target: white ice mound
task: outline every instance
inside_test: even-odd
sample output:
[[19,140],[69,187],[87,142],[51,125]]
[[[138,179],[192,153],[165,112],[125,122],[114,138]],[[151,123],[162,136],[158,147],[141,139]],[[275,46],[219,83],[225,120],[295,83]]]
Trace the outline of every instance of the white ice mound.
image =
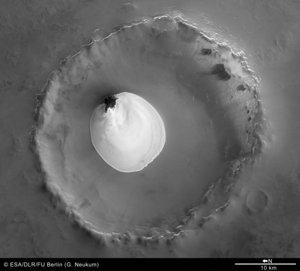
[[[164,147],[166,139],[166,134],[164,124],[159,114],[151,104],[139,96],[128,92],[123,92],[116,95],[100,105],[94,110],[90,122],[90,130],[92,143],[97,152],[105,162],[115,169],[122,172],[135,172],[143,169],[157,157]],[[107,105],[109,102],[114,103],[112,106]]]

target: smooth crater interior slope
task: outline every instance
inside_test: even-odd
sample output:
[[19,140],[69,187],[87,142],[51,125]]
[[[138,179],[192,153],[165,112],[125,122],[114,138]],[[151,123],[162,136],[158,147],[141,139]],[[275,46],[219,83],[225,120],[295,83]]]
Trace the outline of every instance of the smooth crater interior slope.
[[[180,225],[188,226],[188,218],[201,219],[225,204],[230,198],[230,189],[244,166],[249,165],[260,151],[261,145],[259,137],[262,118],[261,109],[256,88],[257,84],[254,75],[248,70],[244,57],[234,54],[228,46],[218,44],[194,27],[177,17],[161,16],[120,28],[101,41],[95,41],[81,49],[79,53],[69,58],[49,80],[44,92],[45,96],[44,101],[40,108],[40,120],[36,135],[37,150],[45,173],[48,188],[65,202],[68,208],[84,226],[88,227],[99,233],[116,233],[132,232],[145,235],[177,231]],[[150,103],[159,113],[164,121],[167,137],[164,149],[156,159],[141,171],[129,173],[118,172],[106,163],[98,154],[92,144],[90,136],[90,117],[100,101],[109,95],[113,95],[120,92],[128,92],[138,95]],[[197,212],[197,216],[192,216],[192,212]]]

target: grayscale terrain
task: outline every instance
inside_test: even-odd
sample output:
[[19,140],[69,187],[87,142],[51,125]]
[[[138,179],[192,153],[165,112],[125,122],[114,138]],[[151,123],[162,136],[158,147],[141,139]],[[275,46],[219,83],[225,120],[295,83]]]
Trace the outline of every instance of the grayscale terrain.
[[[0,242],[0,257],[281,257],[299,257],[300,253],[300,95],[300,2],[289,0],[250,0],[162,1],[46,0],[0,0]],[[117,172],[103,161],[95,151],[90,141],[89,120],[94,109],[105,96],[128,90],[143,97],[157,109],[164,121],[166,132],[166,144],[160,155],[143,170],[133,173]]]

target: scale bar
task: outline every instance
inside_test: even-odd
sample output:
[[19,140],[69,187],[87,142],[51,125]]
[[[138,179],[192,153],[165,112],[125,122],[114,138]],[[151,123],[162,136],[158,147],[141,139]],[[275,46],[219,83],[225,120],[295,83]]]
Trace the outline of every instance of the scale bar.
[[296,263],[235,263],[235,265],[276,265],[274,266],[279,265],[296,265]]

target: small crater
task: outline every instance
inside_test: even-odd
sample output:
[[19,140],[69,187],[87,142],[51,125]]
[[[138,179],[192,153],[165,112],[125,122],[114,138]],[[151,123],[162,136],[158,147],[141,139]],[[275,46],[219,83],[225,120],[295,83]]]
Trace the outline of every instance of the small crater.
[[107,96],[104,100],[105,107],[105,111],[106,113],[108,109],[111,108],[115,108],[113,107],[117,104],[116,103],[117,98],[113,95],[111,95]]
[[269,200],[268,197],[264,191],[260,190],[252,190],[254,191],[250,191],[248,195],[247,194],[246,205],[250,213],[259,213],[263,212],[267,205]]
[[203,55],[211,55],[212,51],[211,49],[207,48],[202,48],[201,53]]
[[127,13],[136,11],[138,8],[136,4],[130,2],[123,4],[121,7],[121,9],[122,11]]
[[211,72],[212,74],[217,75],[220,80],[222,80],[226,81],[230,79],[231,78],[230,74],[226,71],[224,64],[216,64],[213,68]]
[[238,88],[235,88],[239,91],[245,91],[246,89],[246,87],[242,84],[236,87]]

